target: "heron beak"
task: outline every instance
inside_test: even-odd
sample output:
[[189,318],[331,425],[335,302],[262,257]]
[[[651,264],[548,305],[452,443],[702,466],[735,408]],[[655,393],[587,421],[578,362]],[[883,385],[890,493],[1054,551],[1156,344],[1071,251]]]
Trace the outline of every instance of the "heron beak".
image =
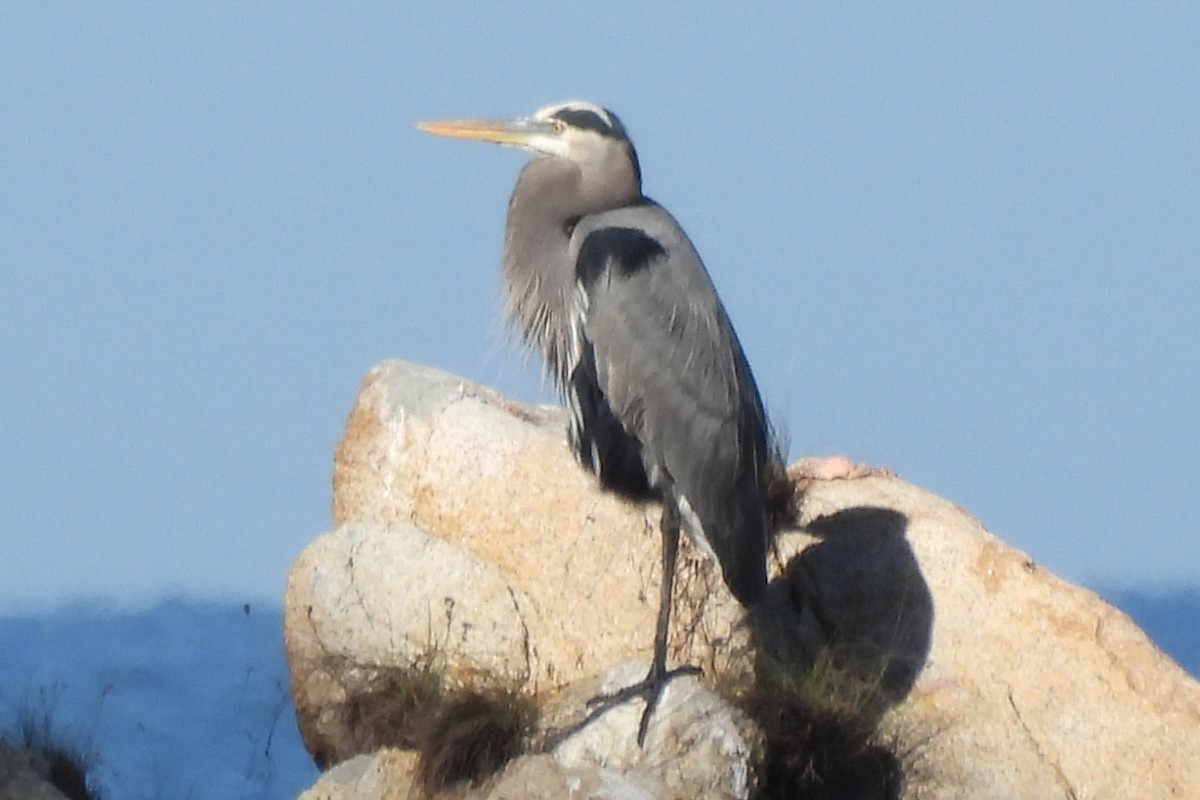
[[510,119],[471,119],[418,122],[416,128],[431,134],[454,138],[479,140],[541,152],[558,153],[561,148],[553,145],[556,138],[551,125],[544,121],[531,118]]

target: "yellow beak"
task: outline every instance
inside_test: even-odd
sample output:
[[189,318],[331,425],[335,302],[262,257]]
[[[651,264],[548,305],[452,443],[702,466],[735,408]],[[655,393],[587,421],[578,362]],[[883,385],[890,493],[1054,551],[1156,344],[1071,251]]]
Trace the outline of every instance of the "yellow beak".
[[547,154],[565,156],[568,151],[568,145],[551,122],[530,117],[510,119],[464,119],[421,122],[417,124],[418,129],[438,136],[485,141]]
[[515,119],[463,119],[420,122],[416,126],[421,130],[436,135],[454,138],[482,140],[510,146],[529,147],[533,138],[551,133],[551,127],[546,123],[528,118]]

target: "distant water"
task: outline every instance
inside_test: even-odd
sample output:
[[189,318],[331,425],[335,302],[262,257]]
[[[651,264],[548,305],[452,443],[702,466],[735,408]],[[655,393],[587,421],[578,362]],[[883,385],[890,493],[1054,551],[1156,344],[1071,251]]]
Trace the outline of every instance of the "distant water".
[[293,798],[315,780],[317,773],[301,744],[290,702],[282,644],[282,614],[279,608],[174,600],[138,612],[121,611],[94,604],[75,604],[44,614],[0,618],[0,732],[11,733],[22,714],[49,722],[52,735],[73,748],[96,756],[94,775],[105,800],[280,800]]
[[[282,613],[278,607],[172,600],[141,611],[121,611],[95,604],[75,604],[47,613],[0,617],[0,732],[11,733],[22,712],[48,721],[54,735],[67,744],[96,756],[95,775],[107,800],[289,800],[313,782],[318,774],[301,745],[291,707],[282,644]],[[1101,591],[1102,595],[1129,614],[1170,655],[1194,676],[1200,677],[1200,588],[1166,593],[1128,590]]]

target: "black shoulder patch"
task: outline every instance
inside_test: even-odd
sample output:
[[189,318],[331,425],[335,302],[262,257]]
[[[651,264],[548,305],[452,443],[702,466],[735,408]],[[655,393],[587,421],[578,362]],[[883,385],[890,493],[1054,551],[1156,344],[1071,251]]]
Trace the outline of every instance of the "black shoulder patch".
[[609,227],[591,232],[582,243],[576,263],[576,276],[585,288],[590,288],[605,270],[614,265],[621,275],[627,277],[649,266],[653,260],[666,254],[665,248],[655,239],[637,228]]

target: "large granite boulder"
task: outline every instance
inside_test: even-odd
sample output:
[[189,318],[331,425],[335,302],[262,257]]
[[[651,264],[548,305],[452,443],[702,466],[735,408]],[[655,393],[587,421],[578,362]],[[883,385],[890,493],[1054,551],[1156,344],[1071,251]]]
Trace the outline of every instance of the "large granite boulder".
[[[724,588],[717,568],[684,542],[675,599],[670,658],[704,667],[704,678],[672,682],[643,751],[634,744],[637,708],[564,740],[541,738],[543,753],[522,757],[468,797],[557,797],[552,788],[495,794],[497,782],[600,787],[577,797],[752,797],[759,751],[754,726],[705,686],[750,675],[756,650],[801,663],[828,653],[876,687],[882,733],[904,760],[906,798],[1200,797],[1200,686],[1152,645],[1127,617],[1087,590],[1063,582],[993,536],[959,507],[891,476],[856,479],[805,481],[796,499],[796,522],[776,538],[769,597],[750,619]],[[305,743],[320,763],[331,765],[364,752],[324,776],[311,797],[377,797],[366,784],[397,790],[412,766],[362,732],[400,676],[435,672],[442,688],[497,683],[531,694],[542,707],[543,724],[554,730],[604,681],[632,681],[650,653],[660,568],[656,508],[635,506],[597,490],[594,480],[574,463],[557,409],[524,407],[454,376],[401,362],[385,362],[365,378],[335,457],[334,528],[307,547],[292,568],[285,603],[285,632],[294,700]],[[680,780],[688,751],[704,752],[712,770]],[[356,786],[342,794],[324,786]],[[696,720],[726,719],[709,727]]]

